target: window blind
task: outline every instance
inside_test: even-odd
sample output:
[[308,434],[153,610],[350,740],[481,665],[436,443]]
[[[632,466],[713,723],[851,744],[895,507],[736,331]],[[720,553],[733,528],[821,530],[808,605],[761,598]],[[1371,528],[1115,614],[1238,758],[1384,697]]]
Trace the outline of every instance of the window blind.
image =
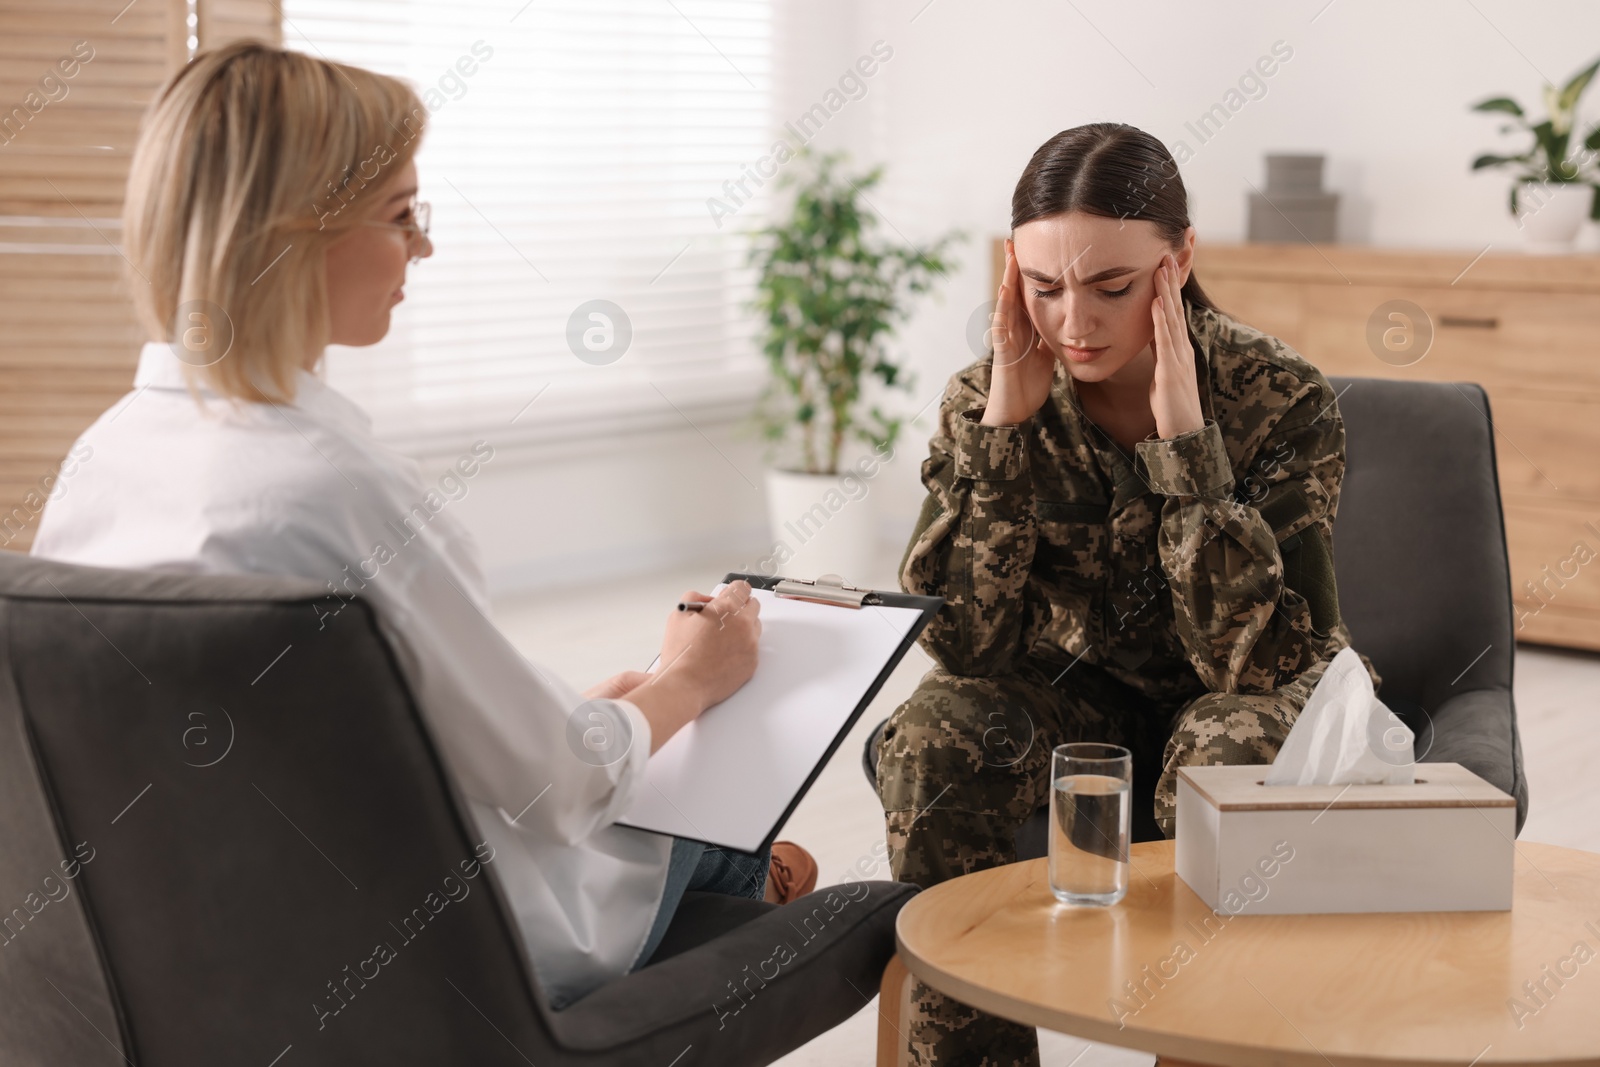
[[730,0],[540,0],[527,4],[478,0],[283,0],[286,45],[405,78],[421,91],[430,116],[418,158],[421,197],[431,203],[434,256],[412,266],[388,336],[374,347],[329,349],[328,380],[372,413],[377,434],[412,452],[450,449],[478,434],[523,441],[707,422],[747,412],[766,372],[754,339],[753,272],[745,263],[750,231],[761,223],[770,191],[748,182],[732,217],[715,218],[707,201],[733,206],[725,186],[771,146],[772,14],[768,3]]

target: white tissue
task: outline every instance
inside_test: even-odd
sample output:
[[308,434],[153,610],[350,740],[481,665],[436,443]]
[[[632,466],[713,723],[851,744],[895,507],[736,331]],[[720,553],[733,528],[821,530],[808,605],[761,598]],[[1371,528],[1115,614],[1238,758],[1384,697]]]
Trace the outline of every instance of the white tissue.
[[1356,651],[1347,646],[1332,659],[1291,729],[1263,784],[1270,785],[1410,784],[1414,782],[1413,732],[1377,698],[1370,676]]

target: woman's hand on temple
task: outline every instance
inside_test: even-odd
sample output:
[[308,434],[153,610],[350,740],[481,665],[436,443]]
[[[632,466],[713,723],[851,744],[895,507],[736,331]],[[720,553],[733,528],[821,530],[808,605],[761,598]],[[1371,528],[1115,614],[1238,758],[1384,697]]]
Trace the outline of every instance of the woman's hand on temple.
[[1175,258],[1167,252],[1156,269],[1154,279],[1156,295],[1151,305],[1154,333],[1152,341],[1156,363],[1150,389],[1150,402],[1159,438],[1168,439],[1203,428],[1204,417],[1200,402],[1194,354],[1189,338]]
[[984,425],[1014,425],[1030,417],[1041,408],[1050,396],[1056,372],[1057,362],[1034,326],[1022,296],[1022,281],[1012,240],[1006,240],[1006,267],[991,320],[990,334],[994,351],[989,395],[982,420]]

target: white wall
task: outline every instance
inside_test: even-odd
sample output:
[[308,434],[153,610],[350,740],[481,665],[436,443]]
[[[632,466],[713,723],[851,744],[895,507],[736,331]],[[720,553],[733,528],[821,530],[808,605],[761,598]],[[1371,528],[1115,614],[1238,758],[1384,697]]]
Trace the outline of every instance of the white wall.
[[[937,397],[947,376],[974,358],[965,340],[966,322],[989,293],[988,240],[1006,231],[1012,186],[1032,151],[1053,133],[1089,121],[1124,121],[1152,132],[1177,153],[1182,140],[1194,154],[1182,167],[1200,240],[1242,240],[1250,184],[1264,184],[1262,154],[1282,150],[1326,153],[1325,186],[1341,195],[1340,240],[1375,245],[1459,249],[1465,263],[1486,246],[1515,252],[1521,236],[1505,207],[1507,176],[1467,170],[1474,155],[1506,146],[1495,119],[1467,110],[1476,100],[1505,93],[1540,111],[1543,80],[1562,82],[1600,50],[1600,6],[1588,0],[1512,4],[1502,0],[1236,2],[1193,5],[932,0],[781,0],[778,122],[817,103],[847,65],[881,39],[894,53],[866,83],[867,95],[842,107],[816,140],[820,148],[846,147],[862,164],[887,163],[887,179],[874,201],[888,224],[883,232],[919,243],[953,227],[970,233],[957,269],[937,297],[927,297],[894,346],[912,362],[919,380],[916,398],[900,401],[909,414]],[[698,433],[690,431],[666,445],[644,443],[495,471],[463,505],[501,592],[593,576],[612,564],[629,569],[726,552],[735,567],[765,547],[760,497]],[[918,470],[932,424],[930,411],[904,440],[871,496],[882,505],[885,545],[899,547],[922,499]],[[1184,126],[1209,108],[1280,39],[1294,53],[1206,144]],[[724,441],[715,427],[701,427],[759,487],[760,455],[752,444]],[[1600,248],[1600,233],[1591,225],[1584,247]],[[1599,86],[1585,110],[1600,118]]]
[[[630,435],[534,451],[497,446],[495,456],[470,482],[466,495],[449,505],[478,540],[492,593],[498,595],[580,584],[591,579],[637,575],[689,560],[728,557],[724,570],[750,566],[766,533],[760,454],[751,441],[736,439],[729,426],[704,423],[699,430],[686,423],[680,430]],[[428,482],[437,480],[438,461],[422,462]],[[707,574],[708,585],[722,575]]]

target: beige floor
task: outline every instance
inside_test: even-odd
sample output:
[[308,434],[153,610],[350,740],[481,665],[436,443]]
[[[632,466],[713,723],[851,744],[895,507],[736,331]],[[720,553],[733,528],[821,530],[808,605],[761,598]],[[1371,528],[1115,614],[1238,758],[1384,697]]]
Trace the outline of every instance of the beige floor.
[[[1515,688],[1531,794],[1530,814],[1521,838],[1600,851],[1600,795],[1591,784],[1600,759],[1600,741],[1589,718],[1600,687],[1600,655],[1524,647],[1518,652]],[[725,570],[712,563],[639,578],[497,603],[498,623],[524,653],[581,689],[623,669],[644,669],[655,656],[665,615],[685,589],[709,591]],[[858,765],[862,744],[871,727],[904,699],[927,668],[928,660],[918,647],[906,657],[796,811],[781,836],[804,843],[819,859],[822,885],[840,881],[859,857],[868,856],[882,833],[881,811]],[[875,1011],[864,1011],[780,1061],[786,1067],[869,1067],[873,1062]],[[1087,1043],[1062,1034],[1040,1033],[1045,1067],[1130,1067],[1154,1062],[1147,1054]],[[870,583],[880,588],[894,588],[893,559],[886,559]]]

